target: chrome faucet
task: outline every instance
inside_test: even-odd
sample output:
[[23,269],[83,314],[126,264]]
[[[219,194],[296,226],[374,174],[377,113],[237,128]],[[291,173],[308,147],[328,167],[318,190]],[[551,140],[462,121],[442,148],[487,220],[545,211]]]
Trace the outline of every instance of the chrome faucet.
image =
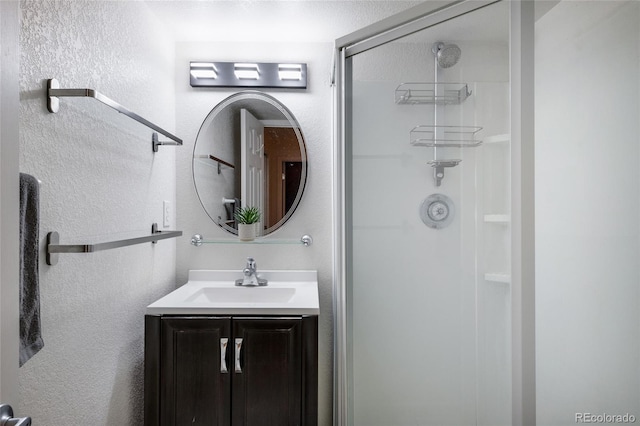
[[244,278],[235,281],[236,286],[267,286],[267,280],[257,277],[257,267],[254,258],[248,257],[247,259],[247,263],[243,271]]

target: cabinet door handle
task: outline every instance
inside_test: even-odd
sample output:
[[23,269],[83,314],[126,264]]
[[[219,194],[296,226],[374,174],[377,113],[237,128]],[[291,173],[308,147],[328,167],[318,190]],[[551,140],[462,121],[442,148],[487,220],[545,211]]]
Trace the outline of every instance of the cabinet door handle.
[[235,341],[235,372],[237,373],[241,373],[242,371],[240,363],[240,356],[242,347],[243,339],[241,338],[236,338]]
[[221,373],[228,373],[226,356],[227,352],[228,338],[221,338],[220,341],[220,356],[221,362],[220,369]]

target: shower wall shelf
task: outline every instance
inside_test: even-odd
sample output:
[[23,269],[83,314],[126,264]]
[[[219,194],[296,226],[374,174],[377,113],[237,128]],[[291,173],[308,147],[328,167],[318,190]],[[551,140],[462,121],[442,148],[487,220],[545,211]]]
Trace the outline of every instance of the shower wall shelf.
[[203,244],[246,244],[269,245],[274,245],[278,244],[283,245],[302,245],[306,247],[313,245],[313,238],[309,235],[304,235],[299,239],[282,239],[260,238],[250,241],[242,241],[238,239],[224,238],[207,240],[200,234],[194,234],[191,239],[191,244],[199,248]]
[[[472,93],[467,83],[460,83],[438,82],[438,66],[442,66],[435,56],[435,82],[421,82],[403,83],[395,88],[395,103],[400,104],[416,105],[427,104],[434,105],[433,112],[433,125],[419,125],[410,130],[410,145],[433,148],[433,161],[428,163],[435,169],[433,174],[435,186],[440,186],[445,174],[445,167],[454,167],[461,161],[438,158],[437,148],[461,148],[476,147],[482,144],[482,140],[477,139],[476,134],[483,128],[474,126],[450,126],[438,125],[438,106],[458,105],[464,102]],[[438,53],[443,45],[437,42]]]
[[58,255],[61,253],[90,253],[150,242],[155,243],[160,240],[178,237],[182,235],[182,231],[158,231],[157,223],[152,224],[151,234],[147,235],[120,239],[112,241],[104,242],[81,244],[73,244],[65,245],[59,244],[60,238],[58,232],[54,231],[48,233],[46,239],[46,264],[55,266],[58,262]]
[[170,141],[159,141],[156,133],[152,133],[152,149],[156,153],[159,145],[183,145],[183,141],[176,136],[128,109],[104,95],[95,90],[86,88],[81,88],[67,89],[61,88],[57,79],[47,79],[47,109],[52,113],[57,113],[59,110],[59,97],[87,97],[92,98],[106,105],[157,132],[172,140]]
[[445,126],[423,125],[419,125],[410,130],[410,142],[413,146],[436,147],[455,147],[459,148],[470,147],[476,147],[482,144],[484,141],[476,139],[476,134],[483,128],[475,126]]
[[500,273],[485,273],[484,276],[485,281],[500,283],[510,284],[511,282],[511,276],[510,274]]
[[485,137],[483,139],[483,144],[487,145],[492,144],[500,144],[509,143],[510,141],[510,134],[498,134],[500,135],[496,135]]
[[484,215],[484,222],[487,223],[506,224],[510,223],[510,216],[506,214],[488,214]]
[[483,176],[479,186],[482,190],[482,199],[481,216],[482,224],[479,250],[482,254],[480,277],[488,284],[509,286],[512,281],[510,262],[510,232],[511,216],[508,208],[510,196],[510,187],[507,181],[509,177],[508,171],[510,162],[509,145],[511,137],[509,133],[487,135],[483,137],[483,150],[479,164],[479,175]]
[[413,83],[403,83],[398,86],[395,91],[395,102],[398,104],[407,104],[411,105],[426,104],[448,105],[455,104],[459,104],[465,101],[472,93],[469,89],[467,83],[439,83],[435,82],[419,83],[415,82]]

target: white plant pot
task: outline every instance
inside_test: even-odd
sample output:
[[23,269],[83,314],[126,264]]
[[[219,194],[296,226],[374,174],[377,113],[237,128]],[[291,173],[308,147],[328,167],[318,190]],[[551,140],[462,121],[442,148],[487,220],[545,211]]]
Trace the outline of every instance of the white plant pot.
[[257,234],[257,224],[238,224],[238,236],[241,241],[252,241],[256,238]]

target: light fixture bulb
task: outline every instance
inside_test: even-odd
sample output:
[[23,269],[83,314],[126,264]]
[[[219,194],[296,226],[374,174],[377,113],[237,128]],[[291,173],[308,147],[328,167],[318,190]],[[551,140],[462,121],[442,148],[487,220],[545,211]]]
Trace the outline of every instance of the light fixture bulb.
[[280,80],[291,80],[298,81],[302,79],[302,65],[298,64],[279,64],[278,69],[278,75]]
[[217,70],[214,64],[209,62],[209,63],[203,62],[205,63],[197,62],[192,62],[190,65],[190,73],[194,78],[199,79],[215,79],[218,77]]
[[190,72],[193,77],[199,79],[215,79],[217,78],[217,74],[214,70],[194,69],[190,71]]
[[234,73],[237,79],[246,80],[258,80],[260,76],[260,72],[258,64],[252,63],[235,63],[234,66]]

